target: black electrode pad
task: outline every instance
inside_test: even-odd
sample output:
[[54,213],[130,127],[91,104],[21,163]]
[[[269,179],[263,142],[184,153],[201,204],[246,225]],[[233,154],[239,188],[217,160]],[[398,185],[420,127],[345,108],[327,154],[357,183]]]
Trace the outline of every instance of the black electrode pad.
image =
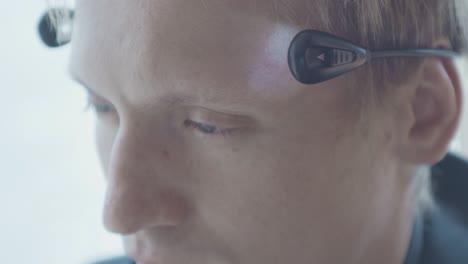
[[51,14],[58,11],[48,10],[41,18],[38,25],[38,29],[39,35],[43,43],[50,48],[54,48],[62,46],[69,43],[71,41],[72,29],[72,24],[74,13],[72,10],[62,10],[57,12],[69,12],[65,15],[70,19],[66,23],[62,23],[58,25],[54,25],[52,22]]

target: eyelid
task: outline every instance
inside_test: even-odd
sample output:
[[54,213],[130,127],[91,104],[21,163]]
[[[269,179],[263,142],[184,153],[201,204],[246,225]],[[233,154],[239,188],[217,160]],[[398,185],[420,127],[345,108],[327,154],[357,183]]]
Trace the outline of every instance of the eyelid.
[[94,94],[88,94],[87,99],[88,104],[105,104],[112,105],[111,103],[101,97]]
[[90,86],[79,77],[72,74],[71,75],[71,80],[78,84],[79,86],[83,87],[86,91],[87,94],[91,96],[94,96],[98,98],[102,98],[102,96],[100,95],[92,89],[91,88]]
[[87,102],[85,109],[86,110],[92,108],[95,112],[99,114],[103,114],[111,112],[116,112],[116,109],[111,103],[104,99],[94,94],[89,93],[88,95]]
[[[226,138],[238,133],[244,131],[245,128],[237,128],[239,127],[231,128],[223,128],[208,124],[201,123],[195,122],[191,120],[187,120],[184,122],[184,126],[189,129],[194,130],[198,133],[203,135],[204,137],[215,138]],[[205,129],[208,128],[208,131]]]
[[184,111],[186,111],[186,117],[192,121],[201,123],[215,126],[221,128],[227,128],[227,129],[235,127],[239,128],[240,127],[246,127],[254,125],[254,121],[252,118],[245,116],[241,116],[236,114],[232,114],[224,113],[209,109],[201,107],[190,107]]

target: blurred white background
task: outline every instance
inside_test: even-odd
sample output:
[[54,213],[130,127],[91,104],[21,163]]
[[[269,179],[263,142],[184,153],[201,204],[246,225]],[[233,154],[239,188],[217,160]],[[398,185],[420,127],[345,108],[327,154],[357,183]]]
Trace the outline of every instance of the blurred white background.
[[4,263],[27,264],[80,264],[122,253],[120,238],[105,232],[101,224],[101,208],[103,199],[104,183],[93,145],[93,126],[94,118],[91,112],[84,113],[85,97],[84,90],[70,81],[66,72],[69,47],[51,50],[44,47],[41,43],[36,32],[36,25],[46,7],[45,0],[1,1],[2,16],[0,26],[0,114],[2,118],[0,126],[0,260]]
[[[45,7],[45,1],[29,0],[2,2],[2,20],[0,24],[0,74],[1,82],[0,113],[3,117],[0,123],[0,230],[0,260],[5,263],[30,264],[41,264],[88,263],[93,260],[121,254],[123,253],[118,237],[105,232],[101,224],[101,211],[104,189],[104,182],[94,149],[93,128],[93,114],[82,112],[85,102],[85,94],[82,88],[72,83],[68,78],[66,71],[69,47],[52,50],[47,49],[40,43],[36,31],[37,22]],[[459,151],[468,150],[468,136],[468,122],[464,121],[453,147]],[[465,109],[465,120],[468,114]]]

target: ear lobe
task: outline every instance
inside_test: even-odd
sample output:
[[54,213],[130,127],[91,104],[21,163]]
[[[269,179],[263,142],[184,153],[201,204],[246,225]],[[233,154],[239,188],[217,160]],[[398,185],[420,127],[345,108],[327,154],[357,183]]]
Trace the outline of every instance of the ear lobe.
[[432,165],[442,159],[446,154],[451,140],[454,135],[459,122],[461,111],[461,86],[459,78],[454,62],[447,60],[432,58],[425,60],[422,66],[422,70],[418,84],[412,95],[411,102],[411,106],[413,118],[413,122],[407,134],[407,140],[402,153],[403,157],[406,161],[420,165]]

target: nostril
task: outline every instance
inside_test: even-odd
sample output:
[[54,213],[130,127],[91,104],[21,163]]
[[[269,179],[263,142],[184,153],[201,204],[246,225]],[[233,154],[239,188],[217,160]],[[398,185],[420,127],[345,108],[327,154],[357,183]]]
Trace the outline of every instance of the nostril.
[[115,191],[108,190],[105,201],[104,205],[103,214],[103,224],[107,231],[114,233],[122,234],[126,235],[138,231],[137,217],[135,214],[137,211],[133,204],[137,204],[135,201],[131,202],[127,201],[132,197],[125,196]]

